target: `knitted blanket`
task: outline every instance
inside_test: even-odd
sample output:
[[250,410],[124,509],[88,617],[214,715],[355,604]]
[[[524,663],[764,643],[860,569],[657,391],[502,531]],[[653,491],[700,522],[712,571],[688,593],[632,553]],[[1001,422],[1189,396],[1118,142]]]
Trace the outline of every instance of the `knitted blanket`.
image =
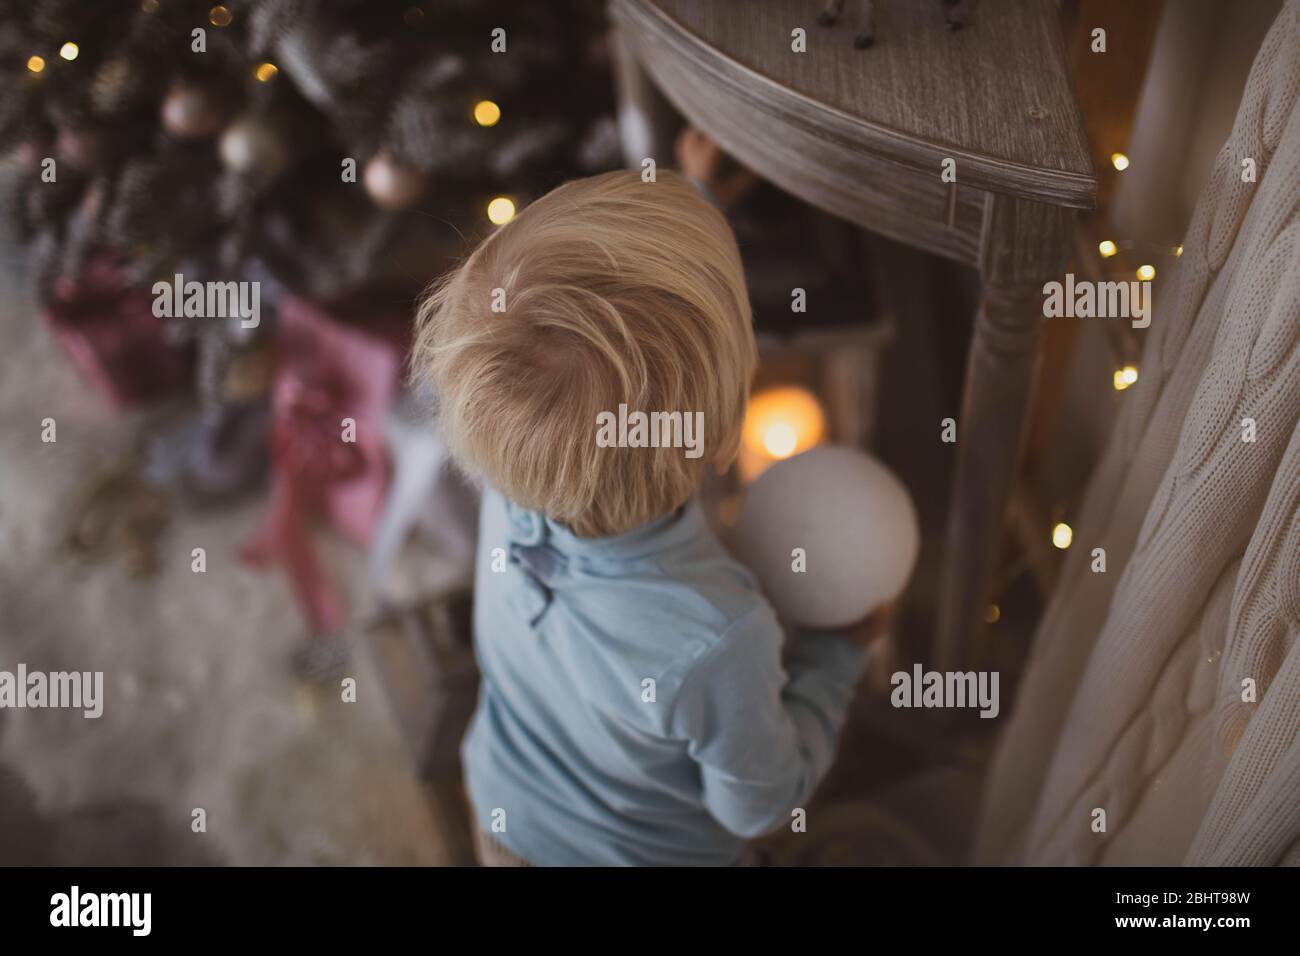
[[[1256,57],[1233,128],[1197,205],[1173,283],[1156,306],[1136,387],[1125,394],[1125,407],[1088,490],[1070,555],[1036,637],[1032,658],[986,781],[972,858],[979,863],[1294,865],[1300,863],[1300,421],[1300,0],[1287,0]],[[1105,549],[1106,571],[1093,572],[1095,548]]]

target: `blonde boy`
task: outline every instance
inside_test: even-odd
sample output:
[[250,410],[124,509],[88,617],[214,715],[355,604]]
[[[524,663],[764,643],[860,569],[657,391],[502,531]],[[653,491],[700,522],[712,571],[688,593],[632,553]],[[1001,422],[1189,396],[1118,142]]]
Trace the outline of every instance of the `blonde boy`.
[[476,573],[475,644],[483,675],[478,708],[461,752],[483,853],[489,860],[540,864],[731,864],[740,861],[747,839],[787,825],[825,771],[863,663],[863,650],[840,636],[801,634],[782,667],[783,632],[748,571],[727,555],[692,499],[703,466],[727,467],[737,451],[756,354],[739,252],[723,216],[678,174],[662,172],[652,184],[626,170],[568,183],[535,202],[486,241],[429,296],[421,311],[414,363],[438,394],[442,432],[459,461],[486,484]]

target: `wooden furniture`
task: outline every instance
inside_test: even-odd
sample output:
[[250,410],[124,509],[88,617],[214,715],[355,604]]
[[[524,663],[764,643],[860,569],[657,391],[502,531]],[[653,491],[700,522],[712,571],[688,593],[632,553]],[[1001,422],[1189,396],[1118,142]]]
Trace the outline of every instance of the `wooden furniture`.
[[[1037,359],[1044,282],[1060,276],[1068,254],[1074,210],[1094,205],[1095,180],[1071,83],[1056,5],[1048,0],[992,0],[979,5],[965,30],[946,31],[941,3],[922,0],[876,0],[876,44],[869,50],[853,49],[853,16],[832,27],[818,26],[819,0],[610,0],[623,148],[631,166],[650,156],[660,165],[673,165],[672,110],[708,132],[726,151],[786,191],[868,230],[979,267],[984,282],[969,353],[962,409],[953,411],[958,437],[933,667],[955,669],[983,612],[986,591],[1003,533],[1007,501],[1020,452]],[[955,161],[955,182],[944,182],[945,160]],[[803,30],[807,52],[795,52],[796,30]],[[941,424],[933,422],[933,432],[917,440],[940,440]]]

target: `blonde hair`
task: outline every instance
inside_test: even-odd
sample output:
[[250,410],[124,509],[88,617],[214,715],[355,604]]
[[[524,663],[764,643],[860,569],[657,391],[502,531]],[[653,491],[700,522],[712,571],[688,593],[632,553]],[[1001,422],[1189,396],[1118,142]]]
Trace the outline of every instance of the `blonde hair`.
[[[757,354],[739,252],[726,220],[678,174],[663,171],[649,184],[629,170],[568,182],[526,207],[432,289],[419,309],[412,373],[434,386],[445,440],[463,467],[482,476],[514,503],[539,511],[585,538],[628,531],[683,504],[697,487],[700,465],[731,460],[735,456]],[[616,412],[622,403],[631,411],[704,413],[703,455],[687,459],[682,448],[598,446],[597,415]]]

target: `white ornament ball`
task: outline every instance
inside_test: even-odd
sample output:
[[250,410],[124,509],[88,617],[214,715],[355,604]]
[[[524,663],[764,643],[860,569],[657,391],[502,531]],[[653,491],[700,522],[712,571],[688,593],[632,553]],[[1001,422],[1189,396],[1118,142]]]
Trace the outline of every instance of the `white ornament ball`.
[[238,173],[263,177],[268,179],[276,177],[289,165],[289,150],[279,133],[265,120],[252,116],[244,116],[235,120],[222,134],[218,148],[221,159],[228,168]]
[[[746,493],[736,532],[737,557],[757,575],[764,593],[782,619],[792,626],[815,629],[841,628],[863,621],[878,607],[897,598],[909,580],[919,551],[918,519],[909,492],[890,470],[867,453],[847,447],[821,446],[773,465],[755,480]],[[806,570],[797,572],[797,549],[801,549]]]
[[419,171],[399,162],[389,155],[381,152],[372,157],[366,164],[363,174],[363,182],[368,194],[381,207],[392,210],[404,208],[420,197],[424,190],[425,180]]
[[184,140],[201,138],[214,135],[220,127],[222,116],[221,111],[211,91],[203,87],[191,84],[178,84],[169,91],[162,104],[161,111],[161,121],[165,130],[175,138]]

